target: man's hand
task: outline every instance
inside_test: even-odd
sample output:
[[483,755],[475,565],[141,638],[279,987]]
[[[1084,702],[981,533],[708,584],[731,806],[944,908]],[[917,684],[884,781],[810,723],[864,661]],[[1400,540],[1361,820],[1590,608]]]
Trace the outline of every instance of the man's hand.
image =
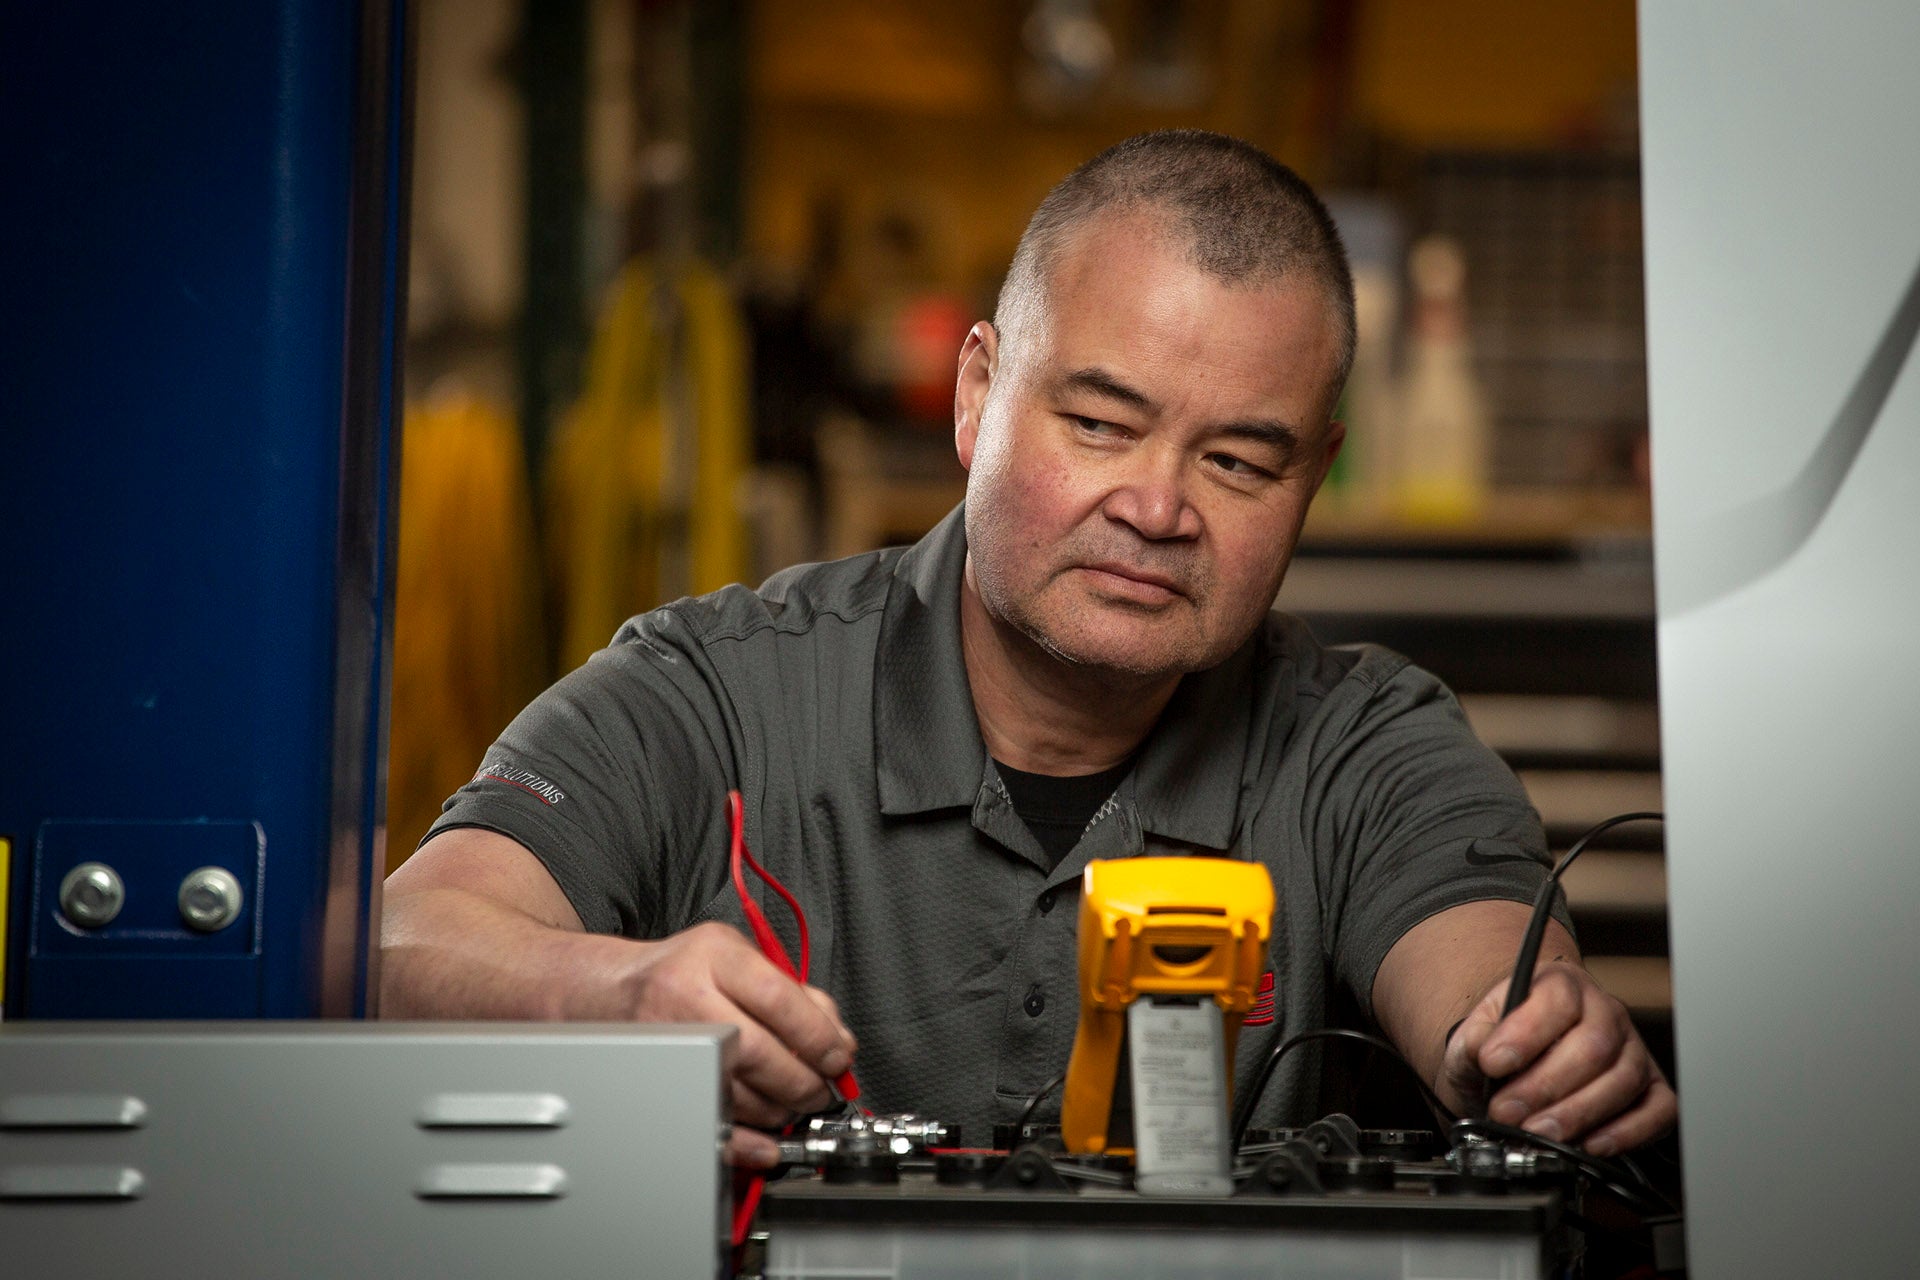
[[730,1085],[735,1126],[728,1145],[729,1158],[736,1164],[766,1168],[778,1162],[778,1142],[757,1129],[778,1129],[800,1113],[824,1108],[833,1100],[827,1082],[850,1068],[856,1043],[827,992],[794,983],[735,928],[709,922],[653,943],[631,944],[644,949],[626,977],[630,1017],[641,1022],[728,1022],[740,1029],[739,1051]]
[[[1583,1144],[1592,1155],[1608,1156],[1652,1140],[1671,1128],[1677,1116],[1677,1097],[1632,1026],[1625,1008],[1576,963],[1557,961],[1540,964],[1525,1002],[1509,1017],[1502,1019],[1509,979],[1497,981],[1460,1024],[1447,1043],[1439,1083],[1442,1100],[1459,1114],[1485,1114],[1494,1122],[1517,1125],[1551,1140]],[[1497,1090],[1485,1100],[1490,1081]]]
[[727,1148],[733,1162],[763,1168],[778,1161],[777,1142],[747,1126],[780,1127],[795,1114],[827,1105],[829,1081],[848,1068],[856,1045],[829,995],[793,982],[734,928],[710,922],[650,943],[587,933],[568,899],[536,857],[509,837],[473,827],[437,836],[388,879],[384,897],[380,1010],[383,1017],[731,1023],[741,1032],[729,1090],[736,1125]]

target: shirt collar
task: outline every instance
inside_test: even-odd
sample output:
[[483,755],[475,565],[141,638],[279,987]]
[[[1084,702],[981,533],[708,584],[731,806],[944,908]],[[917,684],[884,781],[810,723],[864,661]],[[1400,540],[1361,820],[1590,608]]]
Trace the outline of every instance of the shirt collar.
[[[987,762],[961,650],[959,600],[966,553],[963,507],[956,509],[896,562],[883,616],[875,674],[874,720],[876,775],[881,812],[893,816],[976,805]],[[1214,849],[1227,850],[1237,828],[1241,777],[1251,724],[1255,640],[1251,639],[1219,666],[1184,678],[1141,750],[1132,786],[1140,827],[1147,833]]]
[[1251,638],[1219,666],[1184,677],[1143,746],[1134,776],[1134,794],[1142,831],[1215,850],[1228,850],[1238,827],[1241,784],[1251,728],[1254,691],[1255,640]]
[[959,603],[965,560],[964,507],[958,507],[896,561],[883,615],[876,662],[873,710],[877,786],[882,814],[893,816],[974,805],[983,777],[986,755],[973,704],[961,646]]

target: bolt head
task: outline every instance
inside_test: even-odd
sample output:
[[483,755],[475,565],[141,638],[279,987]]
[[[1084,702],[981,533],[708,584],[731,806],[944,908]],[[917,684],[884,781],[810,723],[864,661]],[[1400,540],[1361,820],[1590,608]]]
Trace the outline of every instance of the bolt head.
[[201,932],[215,932],[231,924],[239,915],[244,905],[244,892],[237,878],[224,867],[208,866],[191,871],[181,883],[177,897],[177,903],[182,919],[189,927]]
[[97,929],[105,926],[118,916],[125,902],[125,886],[117,872],[111,867],[99,862],[86,862],[72,868],[62,880],[59,895],[59,904],[62,914],[74,925],[88,929]]

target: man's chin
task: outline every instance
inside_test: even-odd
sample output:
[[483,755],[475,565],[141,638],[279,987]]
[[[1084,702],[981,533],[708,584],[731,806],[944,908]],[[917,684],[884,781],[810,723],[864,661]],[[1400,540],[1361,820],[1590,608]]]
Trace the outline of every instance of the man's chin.
[[1179,637],[1151,633],[1151,629],[1121,625],[1108,626],[1086,625],[1028,634],[1051,656],[1066,665],[1090,674],[1108,674],[1134,682],[1148,683],[1176,677],[1213,665],[1201,646]]

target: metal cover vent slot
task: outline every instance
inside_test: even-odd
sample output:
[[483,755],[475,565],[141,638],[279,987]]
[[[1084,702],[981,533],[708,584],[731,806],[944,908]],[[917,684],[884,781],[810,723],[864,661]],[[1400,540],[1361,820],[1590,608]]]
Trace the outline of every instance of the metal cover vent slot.
[[458,1198],[556,1198],[565,1195],[567,1180],[564,1170],[553,1164],[441,1164],[426,1168],[415,1188],[415,1194],[422,1199]]
[[0,1129],[129,1129],[141,1127],[149,1109],[140,1098],[127,1095],[88,1094],[32,1094],[11,1096],[0,1100]]
[[566,1123],[571,1109],[564,1098],[552,1093],[474,1093],[434,1095],[427,1100],[417,1120],[420,1127],[430,1129],[453,1128],[560,1128]]
[[131,1200],[143,1195],[146,1179],[139,1170],[125,1166],[30,1165],[0,1168],[0,1200],[85,1199]]

